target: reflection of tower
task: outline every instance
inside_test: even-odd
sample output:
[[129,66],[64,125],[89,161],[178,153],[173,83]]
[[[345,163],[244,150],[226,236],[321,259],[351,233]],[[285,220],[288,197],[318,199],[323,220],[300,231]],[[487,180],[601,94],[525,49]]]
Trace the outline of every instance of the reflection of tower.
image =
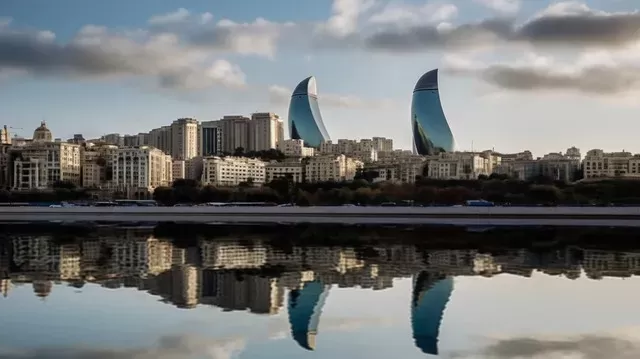
[[317,281],[305,283],[302,288],[293,290],[289,293],[288,310],[289,320],[293,339],[301,346],[308,350],[314,350],[315,346],[315,338],[318,328],[321,312],[329,292],[330,286]]
[[2,295],[2,296],[6,298],[11,288],[11,280],[9,279],[0,279],[0,292]]
[[413,336],[416,346],[425,353],[434,355],[438,355],[438,339],[440,326],[446,305],[448,302],[453,290],[453,278],[451,277],[423,271],[414,277],[413,286],[411,308],[411,316]]
[[201,271],[197,267],[190,265],[184,265],[180,266],[175,266],[171,269],[172,283],[172,300],[175,305],[181,308],[194,308],[198,303],[200,297],[201,275]]
[[52,282],[47,280],[35,280],[32,284],[34,292],[35,293],[37,297],[44,299],[45,298],[51,293],[52,289]]

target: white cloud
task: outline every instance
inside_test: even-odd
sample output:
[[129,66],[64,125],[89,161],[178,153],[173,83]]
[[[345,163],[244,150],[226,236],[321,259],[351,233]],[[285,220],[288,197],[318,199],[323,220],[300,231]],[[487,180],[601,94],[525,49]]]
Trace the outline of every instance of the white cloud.
[[183,8],[179,8],[179,9],[173,12],[165,14],[152,16],[148,21],[149,24],[154,25],[164,25],[182,22],[189,18],[191,14],[187,9]]
[[358,22],[361,14],[370,9],[374,4],[374,0],[333,0],[331,17],[323,24],[318,29],[322,31],[325,31],[331,35],[338,37],[343,37],[354,33],[358,27]]
[[474,1],[487,7],[491,9],[502,13],[509,14],[517,13],[519,11],[521,4],[521,0],[474,0]]
[[[394,105],[394,102],[390,100],[367,100],[351,95],[327,94],[320,92],[318,95],[320,106],[346,108],[375,108],[388,107]],[[288,104],[291,98],[292,90],[286,87],[277,85],[273,85],[268,88],[270,101],[275,104]]]
[[9,26],[11,24],[12,20],[12,18],[8,17],[0,17],[0,28],[3,27]]
[[419,5],[402,3],[390,3],[369,18],[369,22],[376,24],[413,25],[423,23],[438,23],[447,22],[457,17],[458,13],[458,9],[455,5],[448,3],[428,3],[423,5]]

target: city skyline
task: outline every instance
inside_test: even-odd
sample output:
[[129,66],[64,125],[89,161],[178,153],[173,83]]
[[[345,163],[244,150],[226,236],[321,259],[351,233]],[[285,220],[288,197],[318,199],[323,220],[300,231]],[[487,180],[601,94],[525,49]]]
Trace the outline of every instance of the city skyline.
[[[459,150],[496,148],[509,153],[527,148],[538,154],[559,150],[571,144],[581,148],[599,147],[609,151],[629,150],[640,153],[634,137],[639,73],[636,63],[640,56],[638,40],[640,17],[633,1],[492,1],[486,0],[444,1],[326,0],[301,8],[292,0],[278,0],[268,6],[251,0],[217,4],[196,0],[183,10],[167,1],[141,1],[122,10],[117,1],[94,6],[70,0],[71,7],[45,3],[39,12],[19,1],[7,0],[0,9],[0,48],[12,50],[0,52],[0,87],[7,89],[0,100],[0,115],[7,125],[28,131],[44,119],[65,139],[78,132],[93,138],[105,133],[137,133],[179,118],[192,117],[202,121],[216,120],[225,115],[264,112],[286,114],[292,88],[302,78],[314,75],[323,83],[319,99],[325,123],[334,138],[366,138],[381,136],[393,138],[399,148],[411,149],[411,133],[406,120],[410,115],[410,86],[429,69],[442,68],[440,95]],[[585,128],[575,137],[576,122]],[[607,118],[609,126],[600,126],[602,118]]]

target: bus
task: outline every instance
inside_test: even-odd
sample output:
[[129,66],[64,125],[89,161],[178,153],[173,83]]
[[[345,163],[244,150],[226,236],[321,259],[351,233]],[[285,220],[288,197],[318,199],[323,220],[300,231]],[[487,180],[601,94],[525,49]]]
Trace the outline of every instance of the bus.
[[115,200],[114,203],[118,206],[141,206],[145,207],[158,206],[157,202],[154,200],[130,200],[126,199],[128,200]]

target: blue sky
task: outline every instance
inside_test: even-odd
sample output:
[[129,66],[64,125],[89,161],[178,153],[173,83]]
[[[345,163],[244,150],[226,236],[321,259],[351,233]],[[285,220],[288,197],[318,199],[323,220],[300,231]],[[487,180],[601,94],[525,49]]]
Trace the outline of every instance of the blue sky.
[[274,111],[286,119],[289,90],[310,74],[317,77],[321,110],[331,138],[393,137],[396,147],[411,149],[409,103],[414,82],[426,71],[441,67],[440,90],[444,108],[460,150],[494,148],[505,153],[528,149],[539,155],[576,145],[585,152],[592,148],[640,152],[635,133],[640,130],[637,120],[640,79],[640,16],[635,12],[640,5],[632,0],[559,1],[553,0],[324,0],[237,0],[233,1],[195,0],[184,3],[166,0],[114,1],[89,2],[78,0],[3,0],[0,4],[0,119],[26,137],[44,119],[57,137],[66,138],[77,132],[93,138],[105,133],[136,133],[167,124],[179,116],[210,120],[229,114],[247,114],[257,111]]

